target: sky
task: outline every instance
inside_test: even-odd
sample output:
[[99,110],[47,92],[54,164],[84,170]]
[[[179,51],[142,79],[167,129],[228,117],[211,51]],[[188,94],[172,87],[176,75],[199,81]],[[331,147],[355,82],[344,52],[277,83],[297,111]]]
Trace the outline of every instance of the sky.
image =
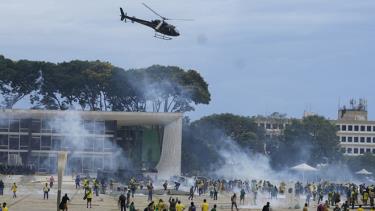
[[[305,110],[312,111],[332,119],[336,118],[338,105],[348,103],[350,98],[366,98],[368,101],[369,119],[375,119],[375,97],[373,88],[375,76],[375,0],[369,0],[192,0],[78,0],[0,0],[0,54],[15,60],[24,59],[56,62],[69,61],[75,59],[108,61],[115,65],[126,69],[145,67],[155,64],[180,66],[185,69],[196,69],[207,81],[212,97],[210,105],[198,105],[195,111],[187,114],[193,119],[214,113],[223,113],[227,112],[249,116],[260,114],[267,115],[275,111],[287,114],[292,117],[301,117]],[[153,30],[138,24],[120,22],[120,5],[129,15],[148,20],[158,18],[141,5],[143,1],[164,16],[172,18],[193,18],[194,21],[184,22],[170,21],[180,30],[181,36],[170,41],[155,39]]]

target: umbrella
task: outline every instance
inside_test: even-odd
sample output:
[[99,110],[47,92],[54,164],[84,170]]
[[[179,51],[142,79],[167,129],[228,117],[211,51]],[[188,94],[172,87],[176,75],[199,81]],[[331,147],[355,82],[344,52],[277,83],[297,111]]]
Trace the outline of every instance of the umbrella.
[[319,170],[315,168],[308,165],[309,164],[303,163],[301,164],[300,164],[291,168],[293,170],[300,172],[302,172],[302,181],[304,181],[305,176],[305,172],[315,172]]
[[373,174],[365,169],[363,169],[357,172],[356,173],[356,174],[363,175],[369,175]]
[[301,172],[308,172],[317,171],[319,170],[315,168],[308,165],[309,164],[303,163],[301,164],[300,164],[291,168],[293,170]]

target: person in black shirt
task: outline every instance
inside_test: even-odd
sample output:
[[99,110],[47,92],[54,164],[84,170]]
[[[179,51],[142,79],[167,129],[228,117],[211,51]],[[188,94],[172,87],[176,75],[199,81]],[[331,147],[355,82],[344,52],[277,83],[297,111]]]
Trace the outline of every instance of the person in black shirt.
[[270,211],[270,202],[266,202],[268,203],[263,207],[262,211]]
[[61,202],[59,206],[59,209],[64,211],[68,211],[67,202],[70,201],[70,200],[67,194],[65,194],[64,197],[63,197]]
[[124,194],[121,194],[119,198],[118,203],[120,207],[120,211],[126,211],[126,198]]

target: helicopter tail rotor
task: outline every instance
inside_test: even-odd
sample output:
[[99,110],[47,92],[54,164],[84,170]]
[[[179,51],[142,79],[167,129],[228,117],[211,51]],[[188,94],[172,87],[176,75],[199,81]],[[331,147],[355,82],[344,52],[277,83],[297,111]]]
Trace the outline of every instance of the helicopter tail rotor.
[[124,12],[122,8],[120,6],[121,17],[121,21],[125,21],[126,23],[126,15],[128,14],[124,13]]

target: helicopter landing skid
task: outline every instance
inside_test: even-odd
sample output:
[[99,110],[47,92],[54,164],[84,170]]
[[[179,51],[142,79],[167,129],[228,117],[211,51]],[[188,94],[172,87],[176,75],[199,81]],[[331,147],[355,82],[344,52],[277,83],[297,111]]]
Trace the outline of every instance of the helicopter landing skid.
[[155,33],[154,37],[159,39],[166,40],[172,40],[172,38],[167,36],[160,33]]

